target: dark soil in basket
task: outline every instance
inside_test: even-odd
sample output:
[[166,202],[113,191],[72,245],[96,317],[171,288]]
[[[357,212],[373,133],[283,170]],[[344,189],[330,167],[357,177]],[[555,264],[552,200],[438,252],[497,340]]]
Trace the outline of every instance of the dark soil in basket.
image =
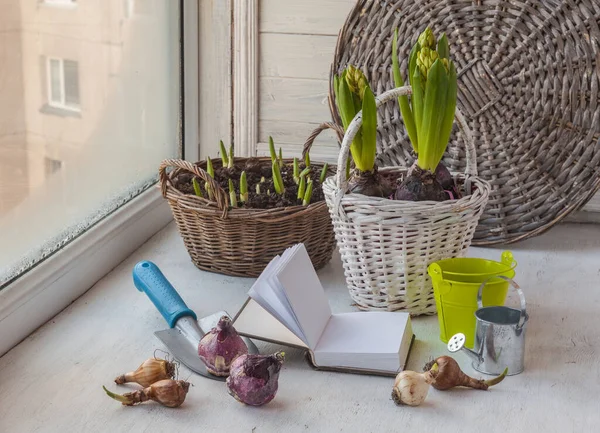
[[[284,194],[276,194],[272,178],[272,170],[269,164],[260,164],[255,158],[246,160],[244,167],[235,166],[231,168],[215,167],[215,179],[229,197],[229,179],[232,180],[238,201],[238,207],[264,209],[302,205],[302,200],[297,198],[298,187],[293,179],[293,168],[291,164],[284,165],[281,169],[281,173],[285,189]],[[182,172],[175,176],[173,180],[174,186],[183,193],[195,195],[192,183],[193,177],[197,177],[203,196],[208,197],[203,180],[190,173]],[[310,203],[314,203],[324,200],[324,195],[319,180],[322,167],[312,166],[309,178],[313,180],[313,191]],[[248,201],[244,203],[239,203],[239,188],[240,176],[245,169],[248,189]],[[256,193],[256,184],[260,184],[260,194]],[[304,169],[306,165],[300,163],[300,172]],[[264,177],[264,183],[260,180]]]

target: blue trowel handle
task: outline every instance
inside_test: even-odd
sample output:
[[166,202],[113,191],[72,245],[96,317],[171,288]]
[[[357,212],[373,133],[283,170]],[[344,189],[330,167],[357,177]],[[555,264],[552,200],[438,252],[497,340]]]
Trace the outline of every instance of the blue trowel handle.
[[134,283],[138,290],[145,292],[172,329],[178,320],[185,316],[190,316],[197,320],[196,314],[191,310],[187,306],[178,293],[155,264],[149,261],[141,261],[134,266],[133,273]]

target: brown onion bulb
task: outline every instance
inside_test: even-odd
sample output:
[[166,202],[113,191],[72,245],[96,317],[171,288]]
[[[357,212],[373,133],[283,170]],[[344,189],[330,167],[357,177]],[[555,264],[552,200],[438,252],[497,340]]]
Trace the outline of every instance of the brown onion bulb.
[[166,379],[173,379],[175,375],[175,367],[174,363],[163,359],[155,358],[149,358],[141,364],[135,372],[131,372],[120,375],[115,380],[116,385],[131,382],[137,383],[143,387],[147,387],[158,381]]
[[248,353],[248,348],[233,326],[231,320],[228,316],[222,316],[217,325],[200,340],[198,348],[198,354],[200,358],[205,364],[209,373],[219,376],[229,376],[231,362],[239,356]]
[[472,378],[464,373],[456,361],[451,356],[440,356],[437,359],[426,364],[422,370],[429,371],[435,363],[438,367],[438,373],[435,379],[432,383],[433,387],[438,390],[447,390],[459,386],[469,387],[475,389],[486,390],[491,386],[498,384],[504,379],[508,371],[508,368],[500,375],[494,378],[486,380]]
[[418,373],[413,371],[405,370],[399,373],[396,377],[391,395],[394,402],[398,405],[402,405],[417,406],[423,403],[428,393],[429,387],[435,379],[437,372],[434,367],[432,369],[423,373]]
[[179,406],[184,402],[189,389],[190,383],[186,381],[167,379],[155,383],[141,390],[127,393],[121,395],[110,392],[104,386],[103,388],[107,395],[116,400],[122,402],[123,405],[130,406],[141,403],[148,400],[153,400],[167,407],[175,408]]

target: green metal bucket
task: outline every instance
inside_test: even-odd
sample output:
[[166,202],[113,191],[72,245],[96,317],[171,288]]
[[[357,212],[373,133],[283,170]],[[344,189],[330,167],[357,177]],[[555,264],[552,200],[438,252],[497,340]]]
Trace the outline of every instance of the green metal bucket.
[[[475,326],[475,312],[478,308],[477,301],[478,286],[491,276],[500,275],[513,279],[515,275],[516,262],[511,251],[503,251],[500,262],[478,258],[458,258],[446,259],[431,263],[427,269],[432,281],[440,330],[440,339],[447,344],[450,337],[459,332],[466,336],[466,346],[472,348],[474,344]],[[483,292],[483,306],[489,306],[504,305],[508,289],[509,283],[500,279],[489,281],[485,286]]]

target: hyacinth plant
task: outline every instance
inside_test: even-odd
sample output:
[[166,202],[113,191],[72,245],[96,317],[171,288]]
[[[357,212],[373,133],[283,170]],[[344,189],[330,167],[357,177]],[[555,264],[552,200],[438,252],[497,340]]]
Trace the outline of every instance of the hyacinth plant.
[[384,196],[384,192],[375,162],[376,154],[377,112],[375,97],[364,74],[358,69],[350,65],[340,75],[334,77],[334,88],[337,106],[342,122],[345,131],[358,112],[362,111],[362,124],[350,147],[350,151],[356,168],[349,177],[349,190],[354,193],[380,197]]
[[[427,28],[420,36],[411,50],[408,63],[408,74],[412,92],[410,99],[406,96],[400,96],[398,100],[407,133],[417,158],[416,164],[412,167],[404,180],[395,193],[395,199],[402,200],[420,201],[424,200],[443,201],[449,198],[456,198],[458,194],[453,178],[447,169],[441,162],[451,134],[456,109],[457,77],[455,66],[449,56],[449,46],[445,33],[437,40],[431,29]],[[396,88],[404,85],[399,66],[397,43],[397,29],[393,40],[392,65]]]
[[[271,178],[266,179],[257,158],[249,158],[244,163],[236,162],[233,147],[231,145],[228,152],[222,140],[219,144],[220,150],[221,167],[214,168],[211,157],[206,157],[206,174],[217,182],[227,193],[227,203],[230,208],[254,208],[267,209],[271,207],[302,205],[307,206],[313,201],[314,189],[319,188],[325,179],[329,165],[325,163],[321,172],[310,166],[310,154],[306,152],[302,169],[298,158],[294,158],[292,164],[288,166],[284,161],[282,148],[277,152],[272,137],[269,137],[269,151],[271,155]],[[211,201],[215,200],[215,194],[208,182],[200,182],[199,177],[192,177],[191,186],[194,195]],[[313,185],[313,181],[319,180],[318,184]],[[289,174],[294,176],[289,180]]]

